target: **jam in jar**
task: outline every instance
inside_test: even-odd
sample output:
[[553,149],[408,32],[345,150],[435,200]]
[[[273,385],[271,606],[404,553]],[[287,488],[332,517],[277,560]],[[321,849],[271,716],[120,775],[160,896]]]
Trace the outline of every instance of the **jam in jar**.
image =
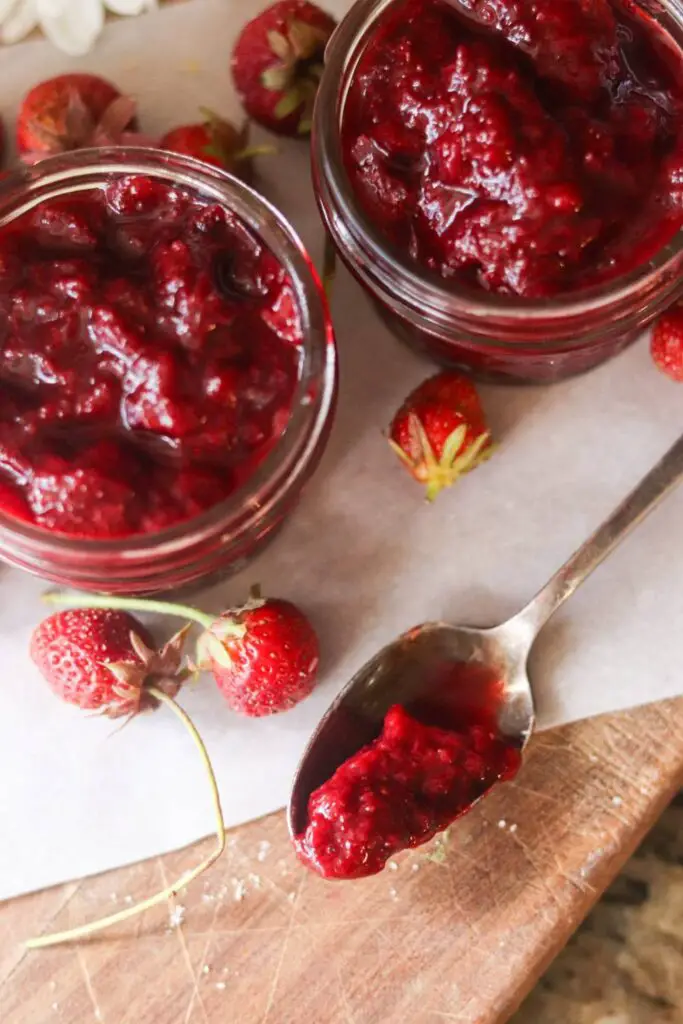
[[[319,200],[327,225],[345,261],[376,298],[393,326],[439,358],[496,377],[549,381],[591,367],[621,349],[679,291],[680,235],[683,218],[683,62],[680,25],[675,5],[657,4],[658,21],[632,3],[544,0],[360,0],[332,40],[316,121],[314,160]],[[334,77],[342,79],[342,90],[333,96]]]
[[[335,376],[334,347],[319,282],[293,231],[257,194],[227,176],[166,155],[115,151],[52,160],[5,185],[0,203],[0,556],[48,577],[96,589],[160,590],[230,566],[271,530],[318,459],[333,403]],[[74,571],[61,567],[71,550]]]

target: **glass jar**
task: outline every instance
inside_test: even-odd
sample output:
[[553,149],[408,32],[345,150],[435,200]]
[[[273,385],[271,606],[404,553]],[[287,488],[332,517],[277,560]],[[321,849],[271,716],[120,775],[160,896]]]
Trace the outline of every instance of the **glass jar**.
[[[503,297],[478,291],[455,288],[395,251],[358,202],[344,166],[341,131],[347,97],[356,67],[380,19],[398,0],[357,0],[328,45],[324,73],[316,107],[312,144],[314,183],[323,219],[341,258],[375,301],[380,312],[394,333],[444,364],[462,368],[484,378],[506,382],[553,382],[585,371],[609,359],[632,342],[661,311],[683,295],[683,230],[645,265],[606,284],[560,298],[538,301]],[[679,0],[644,0],[640,4],[644,17],[654,19],[683,53],[683,6]]]
[[297,382],[286,429],[253,473],[230,497],[201,514],[156,533],[107,540],[75,538],[52,532],[0,512],[0,560],[64,586],[114,593],[152,593],[184,587],[212,574],[236,571],[261,547],[289,512],[320,459],[330,431],[336,398],[337,363],[334,337],[321,282],[298,236],[280,213],[249,187],[224,172],[187,158],[151,150],[114,148],[76,152],[50,159],[11,175],[0,185],[0,229],[40,203],[106,187],[122,176],[142,175],[170,186],[182,187],[200,198],[233,211],[270,250],[290,276],[298,307],[303,334]]

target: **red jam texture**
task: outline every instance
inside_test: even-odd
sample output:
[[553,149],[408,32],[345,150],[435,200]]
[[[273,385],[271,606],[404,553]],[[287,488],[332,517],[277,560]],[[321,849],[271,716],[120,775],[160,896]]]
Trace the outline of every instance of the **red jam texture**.
[[515,776],[520,763],[520,753],[488,726],[473,724],[459,732],[421,723],[398,704],[388,711],[380,737],[343,763],[332,777],[310,796],[307,829],[295,841],[298,856],[316,872],[327,879],[357,879],[382,871],[388,859],[398,852],[425,843],[471,807],[495,782]]
[[459,10],[437,0],[405,0],[392,6],[371,38],[351,84],[342,130],[345,159],[352,186],[368,217],[405,256],[456,284],[512,296],[552,297],[607,281],[638,267],[673,237],[683,223],[683,61],[671,42],[644,16],[603,0],[459,0]]
[[14,221],[0,235],[0,510],[52,532],[79,538],[124,538],[172,527],[222,502],[251,475],[281,435],[288,421],[298,376],[302,329],[291,280],[274,255],[231,212],[191,194],[144,177],[122,177],[104,189],[42,204]]

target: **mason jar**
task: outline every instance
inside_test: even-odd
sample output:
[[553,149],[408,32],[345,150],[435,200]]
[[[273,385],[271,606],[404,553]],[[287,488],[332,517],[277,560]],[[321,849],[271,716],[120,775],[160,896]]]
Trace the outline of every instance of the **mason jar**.
[[[683,235],[679,229],[672,239],[642,265],[606,282],[555,297],[537,300],[492,293],[480,288],[461,287],[426,269],[392,245],[358,200],[345,165],[342,132],[349,94],[359,63],[378,28],[403,0],[357,0],[329,43],[314,121],[312,148],[314,183],[324,223],[343,261],[373,299],[378,310],[395,335],[429,354],[438,362],[468,371],[476,376],[504,382],[553,382],[590,369],[617,354],[639,336],[645,326],[683,294]],[[649,0],[639,6],[648,24],[667,34],[672,48],[683,56],[683,6],[676,0]]]
[[[0,416],[0,560],[63,586],[114,593],[152,593],[183,587],[218,573],[229,573],[243,567],[293,509],[302,489],[319,462],[330,431],[337,389],[337,361],[334,337],[321,282],[298,236],[282,215],[252,189],[222,171],[193,160],[168,153],[142,149],[113,148],[81,151],[53,158],[10,175],[0,184],[0,261],[16,221],[57,202],[71,202],[131,181],[161,183],[208,209],[222,207],[275,258],[289,279],[289,294],[295,307],[287,313],[297,320],[296,370],[285,422],[278,423],[278,434],[265,454],[231,494],[189,518],[126,536],[83,536],[43,525],[18,512],[4,469],[11,469],[12,455],[3,449]],[[89,496],[87,478],[83,484],[94,515],[101,513],[97,488]],[[25,366],[18,365],[20,387],[32,386]],[[68,439],[71,428],[68,421],[58,425]],[[137,271],[133,260],[130,283],[134,289]],[[144,236],[136,240],[132,231],[131,244],[145,244]],[[34,310],[35,316],[47,316],[44,309]],[[0,326],[7,336],[6,315]]]

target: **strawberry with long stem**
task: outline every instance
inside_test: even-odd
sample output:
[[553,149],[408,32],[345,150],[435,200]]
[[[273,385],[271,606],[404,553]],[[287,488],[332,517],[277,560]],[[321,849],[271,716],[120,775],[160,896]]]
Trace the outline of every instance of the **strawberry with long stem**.
[[197,645],[197,667],[211,672],[221,693],[233,710],[250,717],[261,717],[289,710],[310,695],[316,684],[320,657],[319,643],[315,631],[305,615],[289,601],[262,597],[258,588],[254,588],[247,602],[218,616],[210,615],[190,606],[154,600],[103,595],[88,596],[50,594],[45,599],[62,607],[84,607],[130,612],[143,612],[179,617],[199,624],[203,629]]
[[31,656],[54,693],[66,702],[85,710],[95,710],[109,718],[132,717],[144,711],[153,710],[163,704],[171,710],[187,728],[199,751],[209,780],[216,819],[217,844],[213,852],[197,866],[155,895],[122,911],[77,928],[32,939],[26,945],[33,949],[57,945],[84,938],[135,916],[166,901],[208,869],[221,855],[225,847],[225,827],[216,779],[206,748],[195,726],[175,699],[184,682],[193,675],[193,669],[183,665],[183,649],[189,626],[183,629],[159,651],[152,650],[143,626],[129,614],[120,610],[97,608],[67,609],[50,617],[37,627],[31,641]]

